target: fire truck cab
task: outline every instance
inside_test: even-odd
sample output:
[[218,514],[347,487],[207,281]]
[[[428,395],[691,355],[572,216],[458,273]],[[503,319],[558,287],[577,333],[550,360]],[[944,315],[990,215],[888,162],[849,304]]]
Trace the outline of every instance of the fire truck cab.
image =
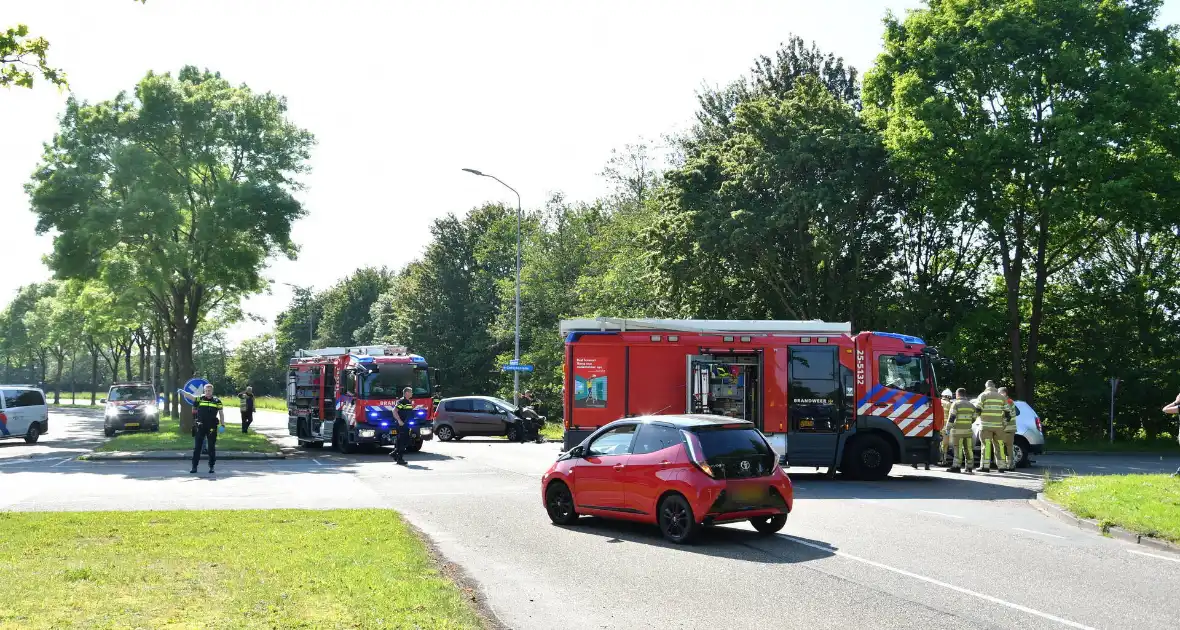
[[931,464],[939,459],[938,445],[944,421],[934,371],[936,352],[919,338],[895,333],[863,332],[853,334],[849,323],[807,321],[674,320],[599,318],[562,321],[560,330],[565,338],[565,450],[574,447],[600,426],[623,417],[665,414],[710,414],[754,421],[787,466],[837,469],[861,479],[883,479],[895,463]]
[[432,403],[431,370],[422,356],[408,353],[404,347],[381,345],[335,347],[312,350],[301,350],[290,360],[287,386],[288,424],[289,434],[297,437],[299,447],[320,448],[328,441],[340,452],[350,452],[359,446],[392,445],[397,436],[393,411],[404,387],[413,388],[414,416],[408,422],[411,438],[409,452],[419,452],[424,441],[432,439]]

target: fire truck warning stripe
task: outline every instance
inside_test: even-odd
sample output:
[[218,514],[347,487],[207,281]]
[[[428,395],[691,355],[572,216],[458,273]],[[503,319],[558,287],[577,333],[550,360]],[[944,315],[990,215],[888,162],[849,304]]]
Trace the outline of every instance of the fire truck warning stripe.
[[889,415],[890,418],[902,418],[906,417],[907,412],[910,408],[910,404],[904,404],[892,407],[893,411]]
[[868,393],[857,402],[858,407],[862,407],[867,404],[870,404],[870,402],[873,398],[882,388],[882,386],[878,384],[873,387]]

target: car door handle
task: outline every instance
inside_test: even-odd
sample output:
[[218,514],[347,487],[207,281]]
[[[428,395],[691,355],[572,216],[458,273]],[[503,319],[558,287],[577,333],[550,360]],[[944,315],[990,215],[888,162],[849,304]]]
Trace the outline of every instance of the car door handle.
[[613,467],[615,471],[619,471],[623,470],[625,465],[623,464],[617,464]]
[[671,465],[671,462],[666,460],[665,461],[661,461],[660,464],[661,467],[665,467]]

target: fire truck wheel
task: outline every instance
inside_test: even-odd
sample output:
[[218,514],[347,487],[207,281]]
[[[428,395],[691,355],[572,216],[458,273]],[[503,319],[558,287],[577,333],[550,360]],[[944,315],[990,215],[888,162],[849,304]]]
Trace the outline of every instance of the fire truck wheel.
[[893,465],[893,454],[889,446],[882,438],[872,435],[865,435],[856,440],[845,454],[845,468],[854,478],[869,481],[874,481],[886,478]]
[[343,427],[338,425],[334,431],[333,436],[333,445],[336,450],[343,454],[348,454],[353,452],[354,448],[347,440],[347,435]]
[[448,442],[456,437],[452,428],[448,425],[441,425],[436,430],[435,434],[438,439],[443,442]]
[[422,450],[424,441],[420,438],[416,439],[413,439],[408,447],[407,451],[411,453],[416,453]]

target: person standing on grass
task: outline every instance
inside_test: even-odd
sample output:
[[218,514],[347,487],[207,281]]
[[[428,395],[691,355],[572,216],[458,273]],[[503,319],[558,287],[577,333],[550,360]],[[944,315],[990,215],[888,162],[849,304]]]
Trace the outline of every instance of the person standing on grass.
[[208,444],[209,467],[208,474],[214,474],[214,468],[216,457],[216,442],[218,427],[224,427],[225,423],[222,402],[213,395],[214,388],[212,384],[205,384],[203,396],[196,399],[194,406],[196,413],[194,425],[194,449],[190,474],[196,474],[203,445]]
[[240,403],[241,425],[242,433],[247,433],[249,425],[252,423],[255,410],[255,401],[252,386],[247,386],[244,392],[239,393]]
[[[1180,395],[1177,395],[1176,399],[1171,404],[1167,405],[1162,409],[1164,413],[1169,414],[1178,415],[1178,421],[1176,434],[1178,442],[1180,442]],[[1179,466],[1174,474],[1173,472],[1173,477],[1180,477],[1180,468]]]

